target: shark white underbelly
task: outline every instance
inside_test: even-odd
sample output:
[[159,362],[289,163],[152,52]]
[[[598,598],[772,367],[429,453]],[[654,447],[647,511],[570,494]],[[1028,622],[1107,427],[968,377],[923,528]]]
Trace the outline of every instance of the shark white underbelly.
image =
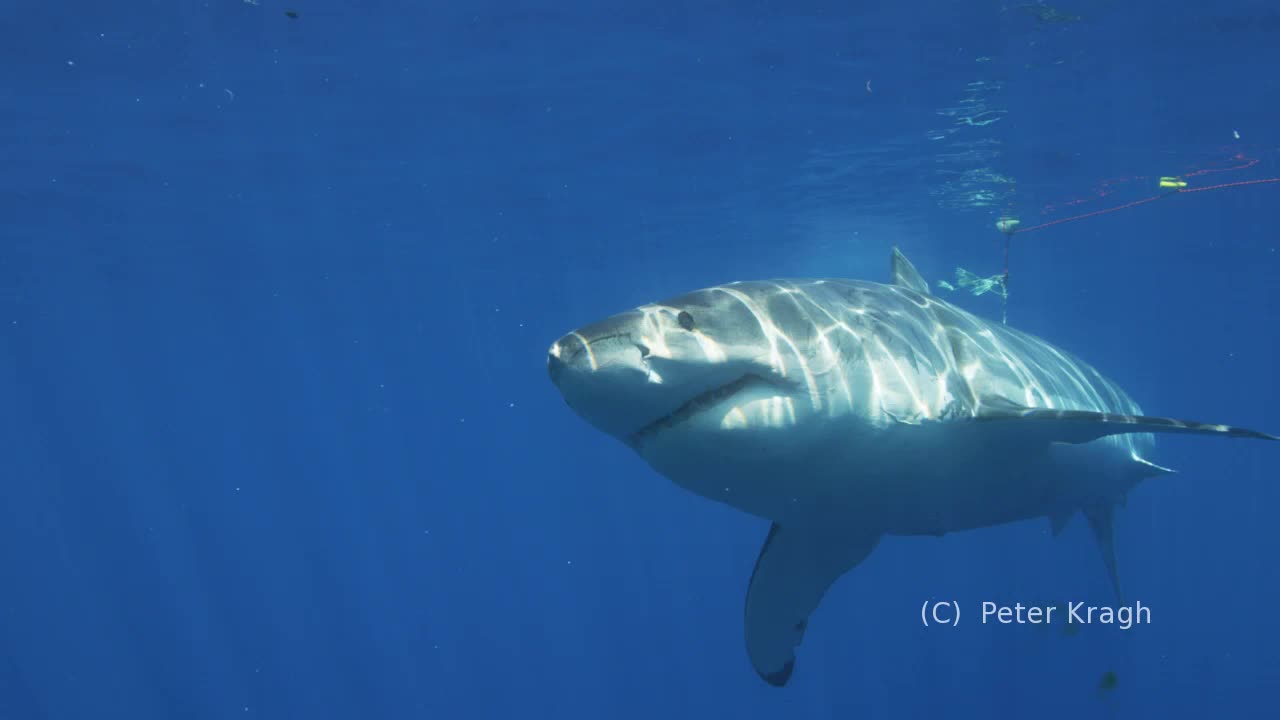
[[1092,526],[1116,592],[1120,591],[1112,540],[1112,510],[1141,479],[1169,472],[1144,457],[1154,447],[1153,433],[1194,433],[1276,439],[1257,431],[1148,416],[1119,388],[1088,364],[1038,338],[977,317],[934,297],[906,258],[894,250],[891,284],[829,279],[732,283],[637,308],[570,333],[551,346],[548,372],[572,409],[597,428],[625,442],[664,476],[693,492],[773,521],[748,589],[746,626],[748,654],[759,675],[776,686],[787,683],[808,617],[832,582],[867,556],[882,535],[934,535],[1047,516],[1056,534],[1073,514],[1081,511]]

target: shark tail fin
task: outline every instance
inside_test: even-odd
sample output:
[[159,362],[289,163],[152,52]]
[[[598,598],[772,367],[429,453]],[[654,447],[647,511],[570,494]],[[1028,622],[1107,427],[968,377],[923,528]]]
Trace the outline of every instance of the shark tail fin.
[[1055,538],[1062,532],[1072,517],[1072,512],[1068,511],[1059,511],[1049,515],[1051,533]]
[[1117,565],[1114,536],[1114,504],[1099,504],[1084,509],[1084,514],[1089,524],[1099,548],[1111,583],[1118,601],[1123,604],[1123,595]]

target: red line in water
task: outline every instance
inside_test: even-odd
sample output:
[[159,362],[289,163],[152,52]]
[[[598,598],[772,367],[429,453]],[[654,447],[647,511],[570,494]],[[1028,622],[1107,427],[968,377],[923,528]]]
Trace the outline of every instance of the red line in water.
[[1135,201],[1118,206],[1060,219],[1016,230],[1015,232],[1019,234],[1087,218],[1110,213],[1155,201],[1176,193],[1168,193]]
[[[1041,210],[1042,216],[1061,209],[1090,202],[1110,195],[1120,186],[1135,182],[1147,182],[1150,176],[1132,176],[1102,179],[1093,191],[1092,197],[1083,197],[1045,205]],[[1189,170],[1175,177],[1188,178],[1214,173],[1238,171],[1252,167],[1260,162],[1259,158],[1247,157],[1244,152],[1236,151],[1228,157],[1224,158],[1225,162],[1235,161],[1239,164],[1219,167],[1211,167]],[[1035,227],[1045,227],[1056,223],[1046,223]],[[1183,190],[1186,191],[1196,191],[1210,188],[1205,187],[1195,190]],[[1226,186],[1212,186],[1218,188]],[[1143,200],[1135,204],[1142,204]]]
[[[1121,205],[1052,221],[1016,230],[1015,233],[1019,234],[1087,218],[1110,213],[1148,203],[1181,193],[1191,193],[1253,185],[1280,183],[1280,177],[1231,182],[1196,188],[1185,188],[1131,202]],[[1216,170],[1207,170],[1202,172],[1213,172]]]
[[1232,159],[1244,161],[1241,165],[1219,168],[1210,168],[1192,171],[1182,175],[1182,177],[1192,177],[1210,173],[1231,171],[1245,169],[1251,167],[1259,162],[1259,159],[1245,157],[1241,152],[1232,157]]
[[1188,188],[1180,190],[1179,192],[1190,193],[1250,185],[1274,183],[1280,183],[1280,177],[1276,178],[1269,178],[1240,181],[1196,188]]

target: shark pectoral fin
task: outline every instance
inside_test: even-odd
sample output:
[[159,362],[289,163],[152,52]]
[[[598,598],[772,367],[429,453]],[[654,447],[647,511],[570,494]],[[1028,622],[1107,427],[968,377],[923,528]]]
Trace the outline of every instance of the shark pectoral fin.
[[1071,518],[1073,513],[1070,511],[1062,511],[1053,513],[1049,515],[1051,531],[1052,536],[1056,537],[1061,533]]
[[1280,440],[1280,437],[1249,429],[1219,424],[1209,424],[1163,417],[1127,415],[1078,410],[1066,410],[1024,407],[1001,398],[983,398],[974,419],[980,421],[1016,423],[1021,428],[1043,434],[1046,440],[1074,443],[1084,443],[1109,435],[1132,433],[1189,433],[1272,440]]
[[898,248],[894,246],[891,257],[891,284],[905,287],[922,294],[929,295],[930,291],[928,284],[912,264]]
[[1109,504],[1101,504],[1085,508],[1084,513],[1088,521],[1100,550],[1112,585],[1118,601],[1123,604],[1123,596],[1118,573],[1114,541],[1114,506]]
[[865,558],[874,548],[880,537],[876,534],[852,535],[846,532],[822,532],[801,528],[785,528],[774,522],[762,547],[748,586],[745,607],[745,636],[748,655],[755,670],[769,684],[780,687],[787,683],[793,670],[795,659],[794,650],[802,641],[808,619],[834,581]]

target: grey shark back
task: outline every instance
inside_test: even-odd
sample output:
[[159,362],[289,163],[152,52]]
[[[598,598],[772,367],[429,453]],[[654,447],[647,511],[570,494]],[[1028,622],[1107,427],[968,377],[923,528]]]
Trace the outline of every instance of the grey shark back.
[[1089,364],[1037,337],[979,318],[934,296],[909,261],[894,249],[889,284],[838,278],[742,282],[713,287],[620,313],[565,335],[548,352],[548,373],[570,407],[591,425],[627,444],[660,473],[688,490],[773,522],[748,586],[745,615],[748,656],[760,676],[775,686],[787,683],[808,618],[832,583],[868,555],[884,534],[934,535],[1047,516],[1056,534],[1078,510],[1092,526],[1116,593],[1121,592],[1112,538],[1112,510],[1141,479],[1171,472],[1148,460],[1155,432],[1277,439],[1265,433],[1223,425],[1147,416],[1125,392]]

